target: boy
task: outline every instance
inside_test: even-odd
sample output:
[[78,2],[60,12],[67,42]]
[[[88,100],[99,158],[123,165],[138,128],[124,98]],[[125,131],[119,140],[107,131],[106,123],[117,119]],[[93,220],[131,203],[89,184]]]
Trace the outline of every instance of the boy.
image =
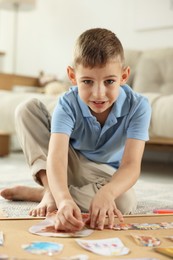
[[31,211],[32,216],[44,216],[58,208],[55,226],[57,230],[74,231],[82,229],[84,224],[81,215],[81,211],[90,213],[89,221],[91,228],[103,229],[107,217],[109,229],[113,227],[114,215],[118,216],[119,220],[123,221],[123,214],[132,214],[137,206],[136,197],[132,187],[139,177],[142,157],[146,140],[148,140],[148,130],[151,113],[150,107],[146,98],[134,92],[126,83],[130,73],[130,68],[125,65],[123,48],[119,40],[114,33],[106,29],[96,28],[85,31],[79,37],[75,46],[73,67],[68,67],[67,71],[69,78],[74,86],[68,92],[61,96],[54,111],[50,128],[51,118],[43,104],[35,99],[19,106],[16,112],[17,130],[25,155],[34,177],[44,188],[15,187],[1,192],[2,196],[9,199],[41,201],[37,208]]

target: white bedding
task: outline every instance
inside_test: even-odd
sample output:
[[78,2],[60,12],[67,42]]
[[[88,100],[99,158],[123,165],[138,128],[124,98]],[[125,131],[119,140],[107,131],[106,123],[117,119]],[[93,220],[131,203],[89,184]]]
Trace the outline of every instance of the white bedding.
[[43,94],[39,93],[23,92],[16,92],[10,91],[0,90],[0,132],[10,133],[11,137],[11,150],[16,150],[20,149],[20,147],[17,140],[15,131],[14,118],[14,113],[17,106],[22,102],[26,100],[34,97],[40,99],[46,106],[50,112],[51,114],[58,98],[57,96]]

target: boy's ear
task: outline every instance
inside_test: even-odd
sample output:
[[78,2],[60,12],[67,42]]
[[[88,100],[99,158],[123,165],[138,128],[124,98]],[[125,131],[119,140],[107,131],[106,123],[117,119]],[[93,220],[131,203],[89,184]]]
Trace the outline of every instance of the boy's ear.
[[125,84],[127,81],[130,75],[130,67],[126,66],[128,67],[123,68],[123,70],[121,78],[121,85]]
[[72,67],[68,66],[67,68],[67,72],[69,79],[73,85],[76,85],[77,84],[74,70]]

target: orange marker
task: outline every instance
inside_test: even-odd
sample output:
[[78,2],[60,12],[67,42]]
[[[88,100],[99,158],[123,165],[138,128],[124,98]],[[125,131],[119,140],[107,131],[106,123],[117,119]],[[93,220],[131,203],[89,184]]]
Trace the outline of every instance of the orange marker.
[[173,214],[173,209],[157,209],[153,210],[153,213],[160,214]]

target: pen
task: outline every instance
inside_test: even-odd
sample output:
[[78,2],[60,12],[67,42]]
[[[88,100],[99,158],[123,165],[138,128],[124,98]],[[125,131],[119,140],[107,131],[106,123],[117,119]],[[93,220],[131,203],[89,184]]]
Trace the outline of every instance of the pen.
[[173,209],[155,209],[154,208],[153,213],[160,214],[173,214]]

